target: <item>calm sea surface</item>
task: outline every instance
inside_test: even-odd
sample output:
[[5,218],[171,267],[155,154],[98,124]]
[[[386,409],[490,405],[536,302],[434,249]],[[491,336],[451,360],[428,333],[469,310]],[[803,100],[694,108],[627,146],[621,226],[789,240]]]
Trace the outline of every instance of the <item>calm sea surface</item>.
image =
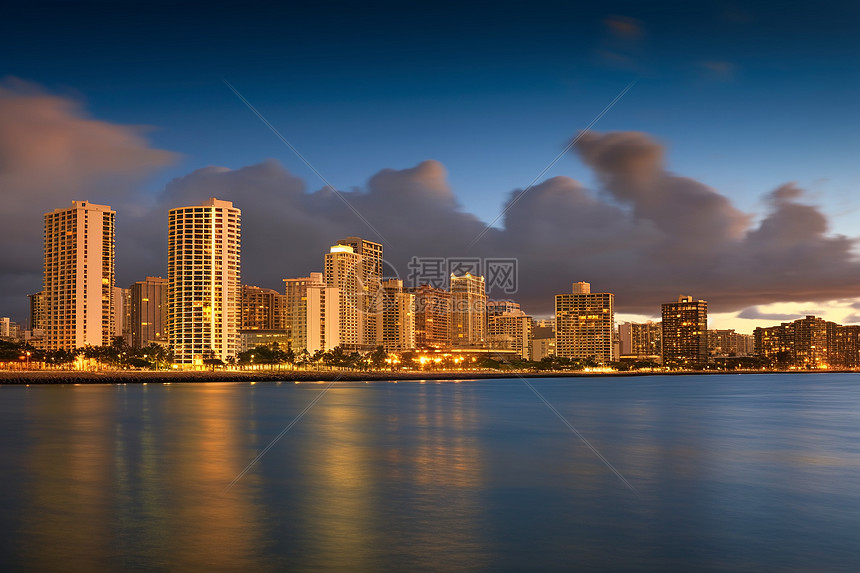
[[[630,483],[631,489],[520,380],[337,383],[325,392],[326,383],[0,387],[0,570],[479,570],[483,571],[601,569],[646,570],[860,570],[860,374],[779,374],[565,379],[532,379],[531,384]],[[319,396],[318,402],[284,434],[292,420]]]

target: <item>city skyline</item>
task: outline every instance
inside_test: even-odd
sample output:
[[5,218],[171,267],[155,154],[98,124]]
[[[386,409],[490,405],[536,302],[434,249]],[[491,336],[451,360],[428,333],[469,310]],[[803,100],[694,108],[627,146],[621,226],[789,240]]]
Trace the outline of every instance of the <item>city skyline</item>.
[[[255,5],[255,33],[236,25],[248,19],[239,10],[202,14],[185,5],[166,15],[140,14],[132,34],[121,10],[55,6],[56,18],[38,21],[32,7],[13,6],[7,20],[17,22],[0,39],[9,57],[0,73],[0,185],[8,202],[1,217],[7,247],[0,255],[0,315],[26,320],[26,296],[40,289],[38,218],[45,212],[79,199],[108,204],[117,211],[117,284],[166,275],[165,212],[215,195],[242,205],[246,249],[245,282],[276,289],[284,276],[306,276],[318,268],[314,256],[333,237],[360,235],[385,245],[389,265],[405,275],[409,257],[506,257],[519,261],[519,300],[536,316],[549,316],[558,286],[585,278],[618,296],[618,316],[635,320],[657,319],[659,304],[679,291],[709,300],[713,326],[748,332],[760,324],[813,314],[844,323],[858,322],[860,264],[857,260],[858,108],[857,6],[841,1],[810,13],[797,6],[710,4],[688,10],[623,3],[581,7],[573,18],[555,3],[530,11],[502,2],[489,11],[439,4],[433,14],[382,5],[343,9],[352,17],[334,19],[311,5],[297,10],[289,34],[279,34],[277,18],[264,23],[267,5]],[[226,80],[308,160],[303,164],[222,81]],[[299,242],[308,246],[296,254],[277,247]],[[588,126],[592,129],[564,154],[566,144]],[[163,44],[142,41],[147,35],[175,39]],[[341,192],[327,189],[316,171]],[[67,29],[83,31],[70,42]]]

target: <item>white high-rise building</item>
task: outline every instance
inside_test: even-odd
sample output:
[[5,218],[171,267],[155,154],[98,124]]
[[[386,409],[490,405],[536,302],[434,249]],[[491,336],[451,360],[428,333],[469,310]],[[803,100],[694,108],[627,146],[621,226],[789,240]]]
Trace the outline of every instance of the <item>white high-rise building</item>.
[[[363,347],[364,339],[364,333],[361,307],[362,303],[361,256],[354,252],[353,246],[339,244],[331,247],[330,252],[325,254],[325,279],[326,285],[339,290],[338,312],[340,333],[339,340],[341,346],[348,350],[359,350]],[[332,301],[327,301],[328,306]]]
[[349,245],[360,258],[356,270],[358,281],[359,326],[361,333],[361,343],[366,348],[375,348],[383,343],[383,301],[384,293],[382,289],[383,267],[383,248],[382,244],[357,237],[351,236],[337,241],[338,245]]
[[115,329],[114,303],[115,265],[115,213],[109,206],[93,204],[86,201],[73,201],[71,208],[57,209],[44,215],[44,326],[46,330],[44,345],[45,349],[71,349],[87,346],[109,345]]
[[229,202],[211,198],[200,205],[171,209],[169,214],[168,259],[168,331],[176,362],[185,365],[201,365],[206,358],[225,360],[238,354],[242,294],[240,272],[241,212]]
[[318,350],[326,351],[340,345],[340,327],[339,314],[340,292],[338,288],[327,286],[322,273],[313,272],[307,277],[285,279],[285,323],[289,334],[291,347],[296,354],[306,349],[311,355]]

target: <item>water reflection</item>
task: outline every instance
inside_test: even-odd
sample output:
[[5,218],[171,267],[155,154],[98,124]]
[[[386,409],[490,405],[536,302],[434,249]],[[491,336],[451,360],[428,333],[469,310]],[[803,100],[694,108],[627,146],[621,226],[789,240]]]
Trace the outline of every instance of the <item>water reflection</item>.
[[848,569],[860,559],[860,387],[853,378],[739,377],[555,380],[535,380],[534,385],[642,494],[636,496],[519,381],[337,384],[230,489],[226,487],[326,386],[322,384],[256,384],[0,388],[0,479],[0,569],[71,570],[159,569],[312,570],[749,569]]

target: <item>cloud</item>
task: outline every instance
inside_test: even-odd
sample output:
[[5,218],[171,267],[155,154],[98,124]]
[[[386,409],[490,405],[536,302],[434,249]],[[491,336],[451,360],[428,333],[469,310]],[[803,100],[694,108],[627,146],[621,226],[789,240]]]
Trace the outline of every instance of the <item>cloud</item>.
[[518,292],[513,296],[532,314],[551,313],[554,293],[569,292],[572,281],[591,281],[593,290],[615,292],[618,312],[657,314],[661,304],[685,294],[708,300],[712,312],[739,311],[751,318],[758,304],[853,299],[856,295],[860,266],[854,254],[855,239],[830,234],[827,218],[817,207],[804,203],[804,191],[790,182],[765,195],[767,212],[758,219],[738,209],[726,196],[700,182],[668,171],[664,163],[665,147],[647,134],[637,132],[585,133],[573,151],[596,175],[597,187],[592,189],[568,177],[553,177],[528,190],[509,191],[502,228],[492,228],[472,249],[466,249],[486,224],[462,208],[440,162],[429,160],[405,169],[381,169],[361,187],[335,193],[327,188],[312,188],[274,159],[236,169],[210,165],[173,180],[157,195],[139,192],[139,180],[174,159],[174,154],[149,147],[139,128],[111,124],[88,118],[77,102],[7,81],[0,94],[0,186],[11,207],[3,212],[4,249],[0,256],[4,296],[0,315],[27,304],[24,295],[41,285],[41,213],[79,199],[107,202],[118,210],[117,249],[118,285],[124,286],[147,275],[165,275],[167,210],[193,204],[212,196],[231,201],[242,210],[242,282],[281,290],[281,279],[322,270],[324,254],[337,239],[351,235],[380,239],[352,210],[358,211],[384,238],[385,257],[407,282],[411,257],[509,258],[518,260]]
[[644,41],[645,31],[641,22],[632,18],[617,15],[608,17],[603,20],[604,31],[599,44],[595,50],[597,61],[609,67],[642,72],[644,52]]
[[718,60],[704,61],[700,64],[703,74],[704,79],[715,81],[729,81],[733,80],[737,71],[737,65],[731,62]]
[[0,183],[4,204],[0,216],[4,246],[15,246],[0,250],[0,284],[4,285],[0,299],[0,308],[21,308],[26,305],[25,293],[40,290],[42,249],[41,230],[43,212],[70,205],[72,200],[83,199],[107,203],[118,208],[140,202],[136,184],[156,170],[173,162],[177,154],[150,147],[144,136],[145,128],[112,124],[88,117],[79,101],[46,92],[36,85],[12,78],[0,81]]
[[773,321],[778,322],[788,322],[803,318],[804,318],[805,314],[772,313],[762,312],[756,305],[743,310],[737,314],[737,318],[748,319]]
[[625,39],[636,39],[643,35],[643,31],[641,24],[636,20],[632,18],[620,16],[610,16],[604,20],[604,24],[613,36]]

